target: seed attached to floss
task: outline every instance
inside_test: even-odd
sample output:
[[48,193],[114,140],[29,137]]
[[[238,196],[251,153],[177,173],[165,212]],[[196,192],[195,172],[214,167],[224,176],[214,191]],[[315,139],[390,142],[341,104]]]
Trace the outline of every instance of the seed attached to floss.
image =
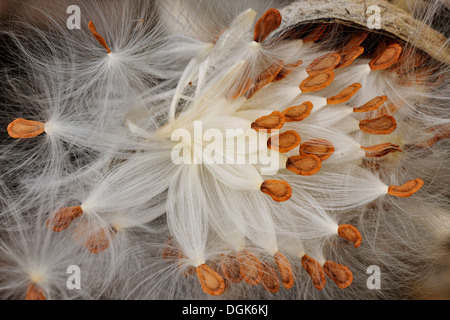
[[111,52],[111,51],[106,43],[105,39],[96,31],[96,28],[93,22],[91,20],[88,25],[91,32],[99,43],[107,50],[108,54],[112,53]]
[[278,292],[280,287],[280,283],[279,280],[278,275],[275,269],[266,263],[263,262],[261,265],[262,267],[262,275],[261,282],[264,289],[269,292],[274,294]]
[[173,237],[170,237],[166,242],[162,250],[161,256],[162,254],[162,259],[167,260],[173,260],[177,258],[178,258],[178,249],[176,249],[173,239]]
[[234,283],[238,283],[242,281],[242,276],[240,270],[240,266],[239,262],[234,254],[224,254],[226,255],[222,255],[221,266],[222,273],[223,273],[226,279]]
[[389,115],[384,115],[377,118],[365,120],[360,121],[359,127],[362,131],[367,133],[381,135],[385,135],[390,134],[396,130],[397,124],[395,118]]
[[325,71],[327,72],[319,73],[310,76],[306,79],[301,82],[300,88],[303,93],[319,91],[319,90],[323,89],[329,85],[334,80],[335,76],[334,72],[332,71]]
[[233,86],[230,91],[229,93],[228,91],[226,98],[232,100],[236,99],[240,97],[246,93],[253,86],[253,82],[252,79],[248,78],[247,80],[241,80],[237,85],[233,85]]
[[362,86],[362,85],[358,83],[355,83],[351,85],[342,90],[341,92],[336,95],[332,97],[327,99],[327,104],[330,105],[343,103],[348,101]]
[[323,139],[314,139],[306,142],[301,145],[299,151],[300,151],[300,155],[306,155],[311,154],[316,156],[321,160],[319,161],[324,161],[326,160],[334,153],[335,149],[333,145],[330,141]]
[[295,63],[284,66],[280,72],[277,75],[273,81],[273,82],[277,82],[282,80],[287,77],[292,70],[300,66],[303,62],[304,61],[300,60]]
[[379,158],[384,156],[390,153],[397,152],[402,152],[398,145],[395,145],[391,143],[384,143],[380,144],[367,147],[360,146],[365,151],[367,151],[365,155],[366,157],[370,157]]
[[261,185],[260,190],[264,193],[270,195],[273,200],[277,202],[281,202],[289,200],[292,194],[292,189],[291,187],[286,181],[282,180],[265,180]]
[[346,67],[352,64],[354,60],[355,60],[361,55],[364,53],[364,48],[362,47],[355,47],[350,51],[346,53],[342,54],[340,63],[337,65],[335,69],[339,69],[345,67]]
[[314,259],[305,254],[301,259],[302,266],[309,275],[312,281],[315,288],[319,290],[321,290],[325,287],[326,283],[325,273],[321,265]]
[[261,43],[275,30],[279,27],[282,21],[282,17],[279,11],[276,9],[270,8],[272,9],[267,10],[256,23],[254,31],[254,41]]
[[41,122],[24,119],[20,118],[16,119],[9,124],[7,128],[7,131],[10,137],[17,139],[25,139],[32,138],[36,137],[45,132],[45,124]]
[[365,31],[359,31],[361,32],[354,33],[352,37],[345,45],[342,50],[343,55],[344,54],[347,53],[351,51],[355,48],[359,46],[364,42],[367,37],[369,33]]
[[338,234],[343,238],[353,243],[356,249],[359,247],[362,241],[362,238],[360,233],[357,228],[352,225],[348,224],[344,224],[346,225],[340,225],[338,228]]
[[305,102],[300,105],[290,107],[286,109],[282,112],[282,114],[285,118],[285,122],[290,122],[301,121],[308,117],[313,109],[313,105],[310,101],[306,101],[308,102]]
[[291,171],[299,175],[306,176],[313,175],[319,171],[321,167],[321,161],[319,157],[315,155],[311,154],[307,154],[303,155],[293,156],[287,159],[286,168]]
[[261,117],[257,119],[251,124],[251,128],[257,131],[261,130],[265,130],[269,133],[273,130],[277,130],[282,128],[285,122],[285,118],[283,114],[279,111],[275,111],[270,114],[271,115]]
[[422,179],[418,178],[417,179],[411,180],[407,182],[400,186],[389,186],[388,190],[388,194],[398,197],[408,197],[415,193],[416,192],[423,186],[424,182]]
[[402,51],[402,47],[399,44],[395,43],[390,45],[382,52],[375,58],[369,62],[369,65],[372,71],[386,69],[392,66],[398,59]]
[[310,42],[314,42],[322,38],[322,36],[325,32],[326,31],[328,26],[325,24],[323,24],[316,27],[306,36],[302,39],[304,43]]
[[238,252],[237,257],[239,262],[241,275],[245,282],[251,285],[256,285],[260,283],[262,278],[262,270],[261,263],[258,258],[251,253],[247,250],[245,250]]
[[218,273],[213,270],[206,264],[202,264],[196,268],[197,276],[204,292],[210,295],[215,296],[221,295],[225,290],[225,283],[222,277]]
[[383,103],[385,103],[388,98],[387,96],[379,96],[372,99],[363,105],[357,108],[355,108],[354,107],[353,112],[357,113],[361,113],[370,111],[374,111],[378,109]]
[[295,131],[294,130],[290,130],[277,135],[273,136],[268,139],[267,146],[269,149],[277,151],[281,153],[285,153],[290,151],[297,147],[300,143],[301,142],[301,138],[299,134]]
[[332,70],[338,65],[341,59],[341,55],[338,53],[329,53],[314,60],[306,69],[306,70],[309,75],[313,75],[314,74]]
[[104,227],[92,234],[90,229],[86,227],[86,224],[80,224],[75,231],[73,235],[74,239],[82,241],[84,247],[93,254],[97,254],[102,252],[110,247],[110,242],[117,232],[116,228],[112,226]]
[[279,73],[281,72],[284,66],[284,62],[280,60],[279,62],[274,63],[261,73],[257,78],[253,87],[252,87],[247,91],[245,92],[245,96],[248,100],[252,97],[263,88],[267,85],[274,81]]
[[46,300],[44,293],[41,287],[34,283],[31,283],[28,287],[27,291],[26,292],[25,300]]
[[294,283],[294,278],[291,265],[287,259],[282,253],[278,251],[274,254],[274,258],[278,268],[281,278],[283,285],[286,289],[291,289]]
[[47,220],[46,225],[51,229],[56,232],[60,232],[68,228],[71,223],[76,219],[80,217],[83,213],[81,206],[73,206],[71,207],[67,207],[60,209],[51,217]]
[[353,280],[353,276],[352,272],[347,268],[349,267],[339,264],[335,263],[331,261],[326,261],[323,266],[323,268],[327,276],[335,282],[338,287],[342,289],[346,288],[351,284]]

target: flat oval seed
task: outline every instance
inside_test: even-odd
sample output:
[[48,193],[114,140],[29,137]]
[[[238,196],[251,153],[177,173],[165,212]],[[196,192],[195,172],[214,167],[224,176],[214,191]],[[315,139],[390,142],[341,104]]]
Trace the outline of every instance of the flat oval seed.
[[358,113],[366,112],[370,111],[374,111],[378,109],[388,98],[387,96],[379,96],[372,99],[363,105],[357,108],[355,108],[354,107],[353,112]]
[[327,104],[331,105],[334,104],[338,104],[343,103],[349,100],[362,86],[362,85],[358,83],[354,83],[344,89],[339,93],[337,95],[327,99]]
[[257,131],[262,130],[266,130],[269,134],[272,130],[276,130],[282,128],[285,122],[285,118],[283,114],[279,111],[275,111],[270,114],[271,115],[261,117],[257,119],[251,124],[251,128]]
[[334,153],[335,149],[333,145],[330,141],[323,139],[314,139],[306,142],[301,145],[299,151],[300,151],[300,155],[305,155],[310,154],[315,155],[321,160],[319,161],[324,161],[326,160]]
[[290,107],[286,109],[282,112],[282,116],[283,114],[286,122],[290,122],[301,121],[308,117],[313,109],[313,105],[310,101],[306,101],[308,102],[305,102],[300,105]]
[[93,22],[91,20],[88,25],[89,28],[91,32],[99,43],[107,50],[108,54],[112,52],[106,43],[105,39],[96,31],[96,28]]
[[263,288],[267,291],[271,293],[276,293],[279,291],[280,285],[278,275],[275,269],[266,263],[261,263],[262,269],[262,276],[261,281]]
[[397,125],[395,118],[389,115],[384,115],[377,118],[365,120],[360,121],[359,126],[361,131],[372,134],[386,135],[391,133],[395,131]]
[[321,73],[327,71],[333,70],[339,63],[341,59],[341,55],[338,53],[330,53],[325,55],[314,60],[306,69],[307,73],[310,75],[317,73]]
[[70,207],[60,208],[54,215],[47,220],[46,225],[51,229],[56,232],[60,232],[65,229],[76,219],[80,217],[83,213],[81,206],[74,206]]
[[300,88],[303,93],[310,92],[312,92],[320,90],[328,86],[334,80],[335,76],[335,75],[333,71],[326,71],[326,72],[315,74],[302,81]]
[[36,284],[32,283],[28,286],[26,293],[25,300],[46,300],[45,296],[41,287]]
[[268,148],[277,151],[281,153],[285,153],[295,148],[299,145],[301,141],[301,137],[300,136],[297,132],[293,130],[290,130],[285,132],[278,135],[273,136],[269,138],[267,144]]
[[408,197],[415,193],[416,192],[423,186],[424,182],[422,179],[418,178],[417,179],[411,180],[400,186],[390,186],[388,189],[388,194],[398,197]]
[[28,120],[20,118],[16,119],[7,126],[7,131],[11,138],[21,139],[33,138],[45,132],[45,124],[41,122]]
[[292,268],[289,262],[283,254],[279,252],[274,253],[274,258],[281,276],[282,281],[283,285],[286,289],[291,289],[294,283],[294,278],[292,270]]
[[201,264],[203,265],[198,266],[196,270],[199,281],[204,292],[210,295],[215,296],[221,295],[225,289],[225,283],[223,279],[220,275],[205,264]]
[[315,288],[319,290],[321,290],[325,287],[326,283],[325,273],[322,267],[316,260],[312,258],[307,255],[304,255],[301,259],[302,266],[309,275],[312,281]]
[[355,249],[359,247],[362,241],[362,238],[360,232],[354,226],[349,224],[344,224],[346,225],[340,225],[338,229],[338,235],[349,241],[353,242]]
[[227,254],[222,256],[221,265],[221,269],[226,279],[227,279],[234,283],[238,283],[242,281],[242,276],[240,270],[240,266],[239,262],[234,254]]
[[[110,242],[114,237],[117,231],[112,225],[106,228],[102,228],[98,231],[92,235],[87,238],[83,243],[83,244],[87,250],[94,254],[100,253],[109,248]],[[83,230],[77,230],[76,232],[82,236],[83,236]],[[84,225],[80,225],[77,229],[82,228]]]
[[331,261],[326,261],[324,265],[323,264],[323,268],[327,276],[335,282],[339,288],[343,289],[348,287],[352,282],[353,280],[353,276],[352,272],[347,268],[349,267],[339,264],[335,263]]
[[240,270],[242,277],[246,283],[252,285],[256,285],[261,282],[262,274],[262,270],[261,263],[258,258],[251,253],[247,249],[242,251],[238,252],[237,256],[240,266]]
[[328,26],[325,24],[323,24],[316,27],[306,36],[302,39],[304,43],[310,42],[314,42],[320,39],[326,30]]
[[280,60],[279,62],[274,63],[261,73],[257,78],[255,82],[255,85],[246,92],[245,91],[245,96],[248,100],[249,99],[255,94],[267,85],[269,84],[276,79],[277,75],[281,72],[284,66],[284,62]]
[[273,81],[273,82],[277,82],[282,80],[287,77],[292,70],[300,66],[303,62],[304,61],[300,60],[295,63],[284,66],[280,72],[278,74]]
[[264,193],[270,195],[273,200],[277,202],[281,202],[286,201],[291,197],[292,193],[292,189],[291,187],[286,181],[282,180],[265,180],[261,185],[260,190]]
[[370,60],[369,65],[372,71],[386,69],[390,67],[396,62],[400,55],[402,50],[402,48],[399,44],[395,43],[390,45],[387,48],[375,58],[371,61]]
[[358,58],[359,56],[363,54],[364,50],[364,48],[362,47],[357,47],[346,53],[342,54],[340,63],[337,65],[335,69],[346,67],[352,64],[354,60]]
[[352,37],[346,44],[343,48],[342,51],[342,53],[346,53],[361,45],[361,44],[367,37],[369,33],[365,31],[360,31],[362,32],[355,33]]
[[391,143],[384,143],[380,144],[367,147],[360,146],[365,151],[367,151],[365,155],[367,157],[372,157],[379,158],[393,152],[402,152],[398,145],[395,145]]
[[319,171],[321,167],[321,162],[320,158],[315,155],[309,154],[305,155],[293,156],[288,159],[286,165],[287,169],[299,175],[308,176],[313,175]]
[[248,78],[247,80],[241,80],[237,85],[233,85],[229,92],[227,94],[226,98],[231,100],[236,99],[240,97],[246,93],[253,85],[253,83],[252,79]]
[[276,9],[270,8],[272,9],[267,10],[256,23],[254,33],[254,41],[260,43],[264,41],[271,33],[279,27],[282,21],[282,17],[279,11]]

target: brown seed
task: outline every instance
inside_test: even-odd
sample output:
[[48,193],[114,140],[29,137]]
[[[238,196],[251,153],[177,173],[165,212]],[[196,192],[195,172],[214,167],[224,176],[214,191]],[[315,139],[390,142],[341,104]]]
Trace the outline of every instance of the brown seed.
[[277,82],[282,80],[287,77],[292,70],[300,66],[303,62],[304,61],[300,60],[295,63],[284,66],[280,72],[278,74],[273,81],[273,82]]
[[323,266],[323,268],[327,276],[335,282],[338,286],[340,289],[346,288],[351,284],[353,280],[353,276],[352,272],[347,268],[349,267],[339,264],[335,263],[331,261],[326,261]]
[[333,145],[330,141],[323,139],[314,139],[306,142],[301,145],[299,151],[300,151],[300,155],[306,155],[310,154],[315,155],[321,160],[319,161],[324,161],[326,160],[334,153],[335,149]]
[[196,268],[197,275],[202,288],[204,292],[210,295],[215,296],[221,295],[225,290],[225,283],[223,279],[220,275],[204,263]]
[[366,112],[370,111],[374,111],[378,109],[388,98],[387,96],[379,96],[372,99],[366,103],[362,106],[353,109],[353,112],[358,113]]
[[300,105],[290,107],[286,109],[282,112],[282,116],[283,114],[286,122],[290,122],[301,121],[308,117],[313,109],[313,105],[310,101],[306,101],[308,102],[305,102]]
[[306,176],[313,175],[319,171],[321,167],[321,161],[319,157],[315,155],[309,154],[304,155],[294,156],[287,159],[286,168],[291,171],[299,175]]
[[399,44],[395,43],[390,45],[382,52],[375,58],[371,61],[370,60],[369,65],[372,71],[386,69],[390,67],[396,62],[400,55],[402,50],[402,48]]
[[96,31],[96,28],[93,22],[91,20],[88,25],[91,32],[99,43],[107,50],[108,54],[112,52],[111,51],[106,43],[105,39]]
[[245,282],[251,285],[256,285],[260,283],[262,278],[262,268],[261,263],[258,258],[251,253],[247,250],[244,250],[237,253],[237,258],[239,262],[241,275]]
[[322,267],[316,260],[312,258],[307,255],[304,255],[301,259],[302,266],[309,275],[312,281],[315,288],[319,290],[321,290],[325,287],[326,283],[326,280],[324,271]]
[[414,145],[415,147],[420,148],[427,148],[431,147],[436,143],[442,140],[450,138],[450,125],[440,125],[433,128],[432,127],[432,131],[435,133],[433,137],[425,141],[425,142]]
[[395,131],[397,125],[395,118],[389,115],[384,115],[377,118],[365,120],[360,121],[359,126],[361,131],[372,134],[386,135],[391,133]]
[[7,126],[7,131],[11,138],[22,139],[33,138],[45,132],[45,124],[41,122],[28,120],[20,118],[16,119]]
[[76,219],[80,217],[83,213],[81,206],[74,206],[70,207],[60,208],[54,215],[47,220],[46,225],[51,229],[56,232],[60,232],[65,229]]
[[335,76],[334,72],[332,71],[325,71],[327,72],[319,73],[315,74],[308,77],[307,79],[303,80],[300,86],[301,91],[304,93],[308,92],[312,92],[320,90],[328,86],[334,80]]
[[341,55],[338,53],[329,53],[314,60],[306,69],[307,73],[310,75],[327,71],[333,70],[339,63],[341,59]]
[[80,224],[75,231],[73,235],[76,240],[81,240],[86,249],[92,253],[97,254],[102,252],[108,248],[117,231],[113,226],[104,227],[93,233],[87,227],[86,229],[86,224]]
[[278,251],[274,254],[274,258],[278,268],[281,278],[283,285],[286,289],[291,289],[294,283],[294,278],[291,265],[284,255]]
[[273,200],[277,202],[281,202],[286,201],[291,197],[292,193],[292,189],[291,187],[286,181],[282,180],[265,180],[261,185],[260,190],[264,193],[270,195]]
[[390,186],[388,189],[388,194],[398,197],[408,197],[415,193],[416,192],[423,186],[424,182],[422,179],[418,178],[417,179],[411,180],[407,182],[400,186]]
[[271,293],[276,293],[279,291],[280,285],[278,275],[275,269],[266,263],[263,262],[261,265],[262,269],[262,274],[261,283],[265,290]]
[[346,225],[340,225],[338,229],[338,235],[354,243],[355,248],[359,247],[362,241],[362,238],[360,232],[354,226],[349,224],[344,224]]
[[349,100],[362,86],[362,85],[358,83],[354,83],[344,89],[339,93],[337,95],[327,99],[327,104],[331,105],[334,104],[338,104],[343,103]]
[[343,55],[344,54],[348,52],[361,45],[367,37],[369,33],[365,31],[362,31],[355,33],[352,37],[345,45],[342,50]]
[[276,130],[282,128],[285,122],[285,118],[283,114],[279,111],[275,111],[270,114],[271,115],[261,117],[257,119],[251,124],[251,128],[257,131],[263,130],[267,130],[269,134],[272,130]]
[[268,148],[277,151],[281,153],[285,153],[295,148],[299,145],[301,141],[301,137],[300,136],[297,132],[293,130],[290,130],[285,132],[278,135],[273,136],[269,138],[267,144]]
[[247,80],[242,80],[237,84],[233,85],[229,92],[227,93],[226,98],[230,100],[236,99],[240,97],[246,93],[253,85],[253,83],[252,79],[248,78]]
[[279,11],[276,9],[270,8],[272,9],[267,10],[256,23],[254,33],[254,41],[261,43],[275,30],[279,27],[282,21],[282,17]]
[[277,76],[282,70],[284,66],[284,62],[280,60],[279,62],[274,63],[261,73],[257,78],[255,82],[255,85],[245,92],[245,96],[248,100],[249,99],[255,94],[267,85],[274,81]]
[[384,143],[380,144],[367,147],[360,146],[365,151],[367,151],[365,155],[366,157],[370,157],[379,158],[393,152],[402,152],[398,145],[395,145],[391,143]]
[[363,54],[364,50],[364,48],[362,47],[356,47],[350,51],[346,53],[342,54],[340,63],[337,65],[335,69],[346,67],[352,64],[354,60],[358,58],[359,56]]
[[41,287],[34,283],[31,283],[28,287],[27,291],[26,292],[25,300],[46,300],[44,293]]
[[234,283],[238,283],[242,281],[242,276],[240,270],[240,265],[238,260],[237,259],[235,254],[225,254],[227,255],[222,255],[221,266],[222,273],[224,274],[225,278]]
[[326,30],[328,26],[325,24],[323,24],[316,27],[305,37],[301,40],[305,43],[310,42],[314,42],[320,39]]

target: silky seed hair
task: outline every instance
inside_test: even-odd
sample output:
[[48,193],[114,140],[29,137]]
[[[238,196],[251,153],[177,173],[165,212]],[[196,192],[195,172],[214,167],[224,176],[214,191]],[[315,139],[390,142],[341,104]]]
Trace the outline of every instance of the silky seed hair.
[[[420,38],[435,39],[428,34],[449,34],[442,20],[445,13],[442,2],[400,1],[382,4],[413,19],[419,39],[393,34],[387,27],[376,33],[349,16],[339,20],[334,4],[278,1],[170,1],[123,1],[107,7],[98,1],[81,1],[81,30],[66,29],[67,15],[56,7],[39,10],[42,21],[18,18],[2,31],[12,62],[3,68],[5,112],[0,118],[3,129],[0,186],[1,195],[0,294],[4,299],[334,299],[413,298],[413,287],[433,273],[440,244],[449,232],[448,205],[448,76],[445,43],[433,42],[429,47],[442,47],[438,53],[421,45]],[[66,269],[73,264],[82,268],[82,291],[70,291],[66,286]],[[380,267],[382,279],[380,291],[367,288],[369,266]],[[307,20],[301,15],[313,6],[326,11],[330,18]],[[239,140],[249,142],[245,149],[237,149]],[[347,1],[352,10],[358,6],[359,0]]]

